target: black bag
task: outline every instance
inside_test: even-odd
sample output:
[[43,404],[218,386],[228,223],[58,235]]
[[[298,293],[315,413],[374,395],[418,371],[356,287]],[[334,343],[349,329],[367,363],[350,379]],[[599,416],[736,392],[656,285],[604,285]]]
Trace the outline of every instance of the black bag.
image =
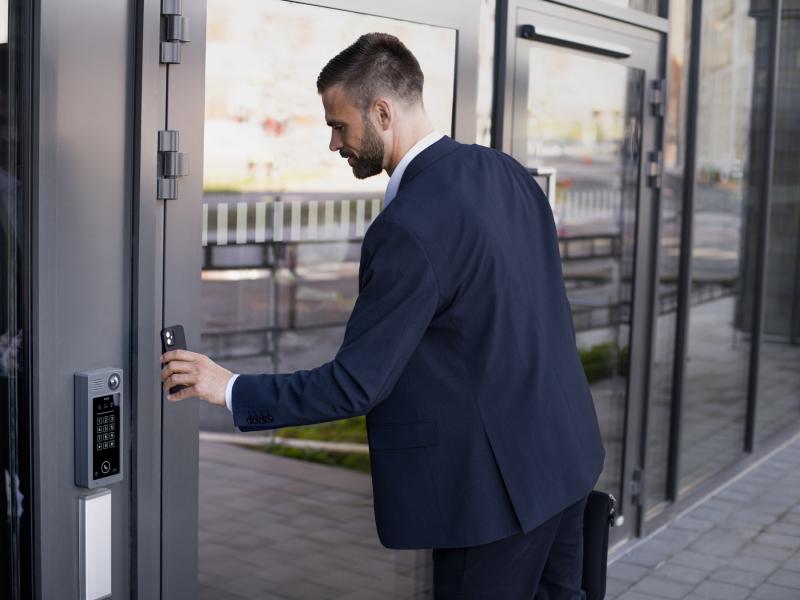
[[613,495],[595,490],[589,493],[584,512],[583,532],[584,538],[582,588],[586,594],[586,600],[601,600],[605,597],[606,587],[608,549],[609,541],[609,527],[614,524],[616,500]]

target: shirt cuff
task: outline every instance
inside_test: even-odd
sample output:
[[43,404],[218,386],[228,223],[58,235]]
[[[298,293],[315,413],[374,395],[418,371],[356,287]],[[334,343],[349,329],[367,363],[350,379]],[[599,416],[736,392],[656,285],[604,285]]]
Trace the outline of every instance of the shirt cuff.
[[232,414],[232,391],[233,385],[235,381],[239,374],[234,374],[229,380],[226,387],[225,396],[225,402],[228,409]]

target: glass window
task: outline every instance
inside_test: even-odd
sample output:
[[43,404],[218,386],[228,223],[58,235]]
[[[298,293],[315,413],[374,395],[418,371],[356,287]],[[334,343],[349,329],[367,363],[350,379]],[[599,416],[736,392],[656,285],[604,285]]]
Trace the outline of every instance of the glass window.
[[539,44],[530,44],[525,159],[526,166],[554,170],[557,175],[554,205],[565,284],[571,308],[579,353],[594,399],[606,452],[605,468],[596,487],[621,495],[627,394],[636,209],[643,109],[644,71],[590,55],[574,53]]
[[330,131],[324,120],[316,83],[320,70],[329,60],[364,33],[379,31],[397,35],[417,58],[425,76],[424,103],[434,125],[441,133],[451,135],[455,76],[456,33],[452,30],[277,0],[246,0],[237,2],[235,11],[223,0],[209,0],[208,7],[205,118],[204,185],[207,192],[309,192],[382,193],[388,180],[385,174],[364,180],[355,180],[349,169],[343,169],[341,156],[328,150]]
[[0,598],[17,599],[25,596],[30,582],[23,580],[21,557],[30,540],[24,536],[29,527],[27,507],[28,483],[25,477],[24,460],[20,453],[25,446],[26,426],[24,419],[27,399],[27,387],[22,376],[23,344],[23,317],[26,313],[24,302],[23,274],[28,242],[23,187],[26,175],[22,161],[21,134],[24,114],[20,96],[21,89],[19,20],[20,8],[18,2],[0,2],[0,304],[0,435],[0,483],[3,487],[0,500]]
[[756,55],[756,28],[766,26],[750,13],[750,0],[711,0],[704,3],[703,10],[699,96],[696,176],[694,197],[691,298],[684,383],[680,486],[685,492],[735,460],[743,450],[749,362],[752,304],[749,300],[755,269],[755,211],[763,149],[760,145],[764,105],[762,89],[757,83],[766,79],[766,62]]
[[[800,22],[787,6],[781,20],[773,176],[770,202],[769,229],[766,264],[764,319],[760,353],[756,432],[759,443],[788,425],[796,425],[800,412],[800,291],[800,171],[797,166],[797,158],[800,154],[800,60]],[[756,48],[760,60],[766,62],[769,45],[767,41],[769,10],[753,11],[758,21]]]
[[[226,0],[209,0],[207,29],[202,298],[202,352],[234,372],[288,372],[315,367],[333,358],[342,340],[345,324],[355,302],[361,242],[365,231],[381,209],[387,176],[356,180],[342,158],[328,149],[330,136],[315,79],[326,62],[365,33],[379,31],[397,35],[419,59],[425,77],[424,103],[437,131],[451,135],[455,78],[456,34],[454,30],[278,0],[241,0],[234,11]],[[430,585],[429,554],[383,549],[375,531],[364,418],[254,434],[238,434],[234,441],[259,442],[249,449],[201,442],[199,583],[202,597],[218,597],[233,590],[245,597],[369,598],[411,597],[426,590]],[[200,409],[201,430],[234,433],[229,411],[203,403]],[[253,551],[230,557],[235,566],[224,570],[216,562],[219,547],[232,537]],[[247,454],[248,470],[221,466],[235,452]],[[248,517],[239,521],[231,517],[232,506],[246,511]]]

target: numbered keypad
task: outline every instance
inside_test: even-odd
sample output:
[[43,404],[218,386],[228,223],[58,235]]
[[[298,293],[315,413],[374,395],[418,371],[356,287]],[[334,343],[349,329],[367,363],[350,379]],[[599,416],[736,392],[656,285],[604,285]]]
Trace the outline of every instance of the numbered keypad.
[[96,417],[95,429],[96,439],[96,450],[102,450],[116,447],[115,425],[116,427],[115,416],[114,414]]

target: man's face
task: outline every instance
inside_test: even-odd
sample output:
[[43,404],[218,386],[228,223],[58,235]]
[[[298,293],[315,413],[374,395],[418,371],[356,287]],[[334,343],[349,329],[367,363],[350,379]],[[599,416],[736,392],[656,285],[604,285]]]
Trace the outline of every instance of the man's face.
[[336,85],[323,92],[322,97],[326,121],[331,128],[330,150],[338,153],[347,160],[356,178],[363,179],[380,173],[384,167],[384,143],[377,129],[368,118],[364,118],[361,112],[349,99],[341,86]]

